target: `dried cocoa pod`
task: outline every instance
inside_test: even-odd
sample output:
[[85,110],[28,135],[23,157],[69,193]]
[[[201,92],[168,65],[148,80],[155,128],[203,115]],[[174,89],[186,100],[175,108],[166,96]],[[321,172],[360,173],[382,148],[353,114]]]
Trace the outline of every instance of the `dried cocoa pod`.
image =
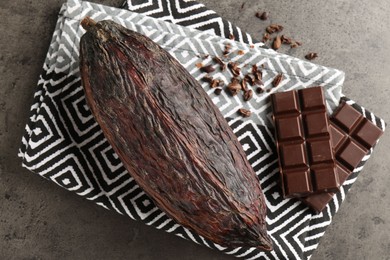
[[140,186],[154,201],[156,205],[178,223],[223,246],[230,247],[248,246],[268,250],[272,250],[272,242],[267,234],[265,221],[266,206],[259,182],[239,142],[224,118],[197,81],[168,53],[148,38],[111,21],[102,21],[97,23],[87,17],[81,23],[87,31],[81,38],[80,49],[80,66],[82,82],[89,107],[107,139],[129,172]]

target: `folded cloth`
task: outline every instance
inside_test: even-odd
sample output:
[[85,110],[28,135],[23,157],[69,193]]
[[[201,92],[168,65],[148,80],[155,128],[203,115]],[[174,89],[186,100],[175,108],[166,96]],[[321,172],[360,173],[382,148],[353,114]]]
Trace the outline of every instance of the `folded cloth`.
[[[128,11],[77,0],[70,0],[62,7],[38,85],[19,155],[23,160],[23,166],[35,173],[106,208],[179,236],[235,256],[250,259],[306,259],[310,257],[348,190],[370,155],[365,157],[359,166],[324,211],[317,215],[313,215],[309,208],[296,199],[282,199],[277,183],[278,175],[278,166],[272,127],[270,106],[268,100],[269,95],[274,92],[317,85],[324,86],[329,113],[339,104],[344,75],[341,71],[317,65],[269,50],[234,41],[212,34],[209,30],[203,31],[184,27]],[[207,83],[202,82],[202,86],[225,117],[242,144],[248,159],[259,178],[265,195],[268,208],[267,222],[269,233],[274,243],[274,250],[268,253],[262,252],[255,248],[224,248],[209,241],[177,224],[155,206],[152,201],[138,186],[122,164],[104,137],[100,128],[95,121],[85,101],[79,74],[79,39],[84,32],[80,25],[81,19],[87,15],[96,20],[111,19],[129,28],[148,36],[172,54],[198,81],[206,74],[197,69],[196,63],[212,64],[212,56],[220,56],[228,42],[232,47],[228,59],[239,64],[244,75],[251,70],[252,65],[264,65],[263,74],[264,86],[271,92],[255,93],[249,102],[244,102],[240,95],[232,97],[224,92],[217,97]],[[384,130],[384,122],[350,100],[348,100],[370,120]],[[217,70],[211,75],[222,80],[227,84],[233,75],[228,71]],[[237,109],[243,107],[252,110],[252,116],[246,119],[237,114]],[[271,88],[271,82],[278,73],[283,73],[283,81],[275,88]]]

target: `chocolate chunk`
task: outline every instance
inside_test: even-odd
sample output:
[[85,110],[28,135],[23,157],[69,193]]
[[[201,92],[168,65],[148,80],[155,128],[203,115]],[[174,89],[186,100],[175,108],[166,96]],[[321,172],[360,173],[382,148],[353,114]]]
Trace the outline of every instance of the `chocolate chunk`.
[[326,192],[336,192],[339,188],[339,181],[335,166],[335,161],[330,138],[328,119],[326,115],[326,108],[323,91],[321,87],[314,87],[295,91],[291,91],[276,93],[271,96],[276,132],[276,136],[279,159],[279,165],[282,185],[283,197],[303,197],[313,193]]
[[[360,163],[363,158],[368,152],[377,142],[383,131],[366,118],[364,118],[362,114],[343,101],[330,119],[330,133],[336,160],[336,170],[341,186],[353,171]],[[334,194],[335,193],[325,193],[321,194],[314,194],[300,199],[306,204],[312,208],[317,213],[321,212],[331,200]]]

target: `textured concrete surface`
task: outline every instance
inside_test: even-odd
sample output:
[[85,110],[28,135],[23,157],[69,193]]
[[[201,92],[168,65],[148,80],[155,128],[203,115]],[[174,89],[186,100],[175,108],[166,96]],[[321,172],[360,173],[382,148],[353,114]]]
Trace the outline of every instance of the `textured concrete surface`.
[[[20,159],[16,156],[36,84],[56,20],[58,11],[64,0],[45,1],[0,0],[0,220],[0,259],[214,259],[234,259],[141,224],[97,206],[50,183],[22,168]],[[281,51],[302,58],[309,51],[318,52],[320,57],[314,62],[343,70],[346,74],[344,93],[390,122],[389,110],[390,88],[390,15],[390,3],[384,0],[370,1],[354,0],[306,1],[302,0],[288,1],[246,1],[244,8],[240,10],[243,1],[223,1],[201,0],[205,4],[253,35],[259,35],[270,21],[285,25],[285,33],[304,42],[303,47],[293,50],[281,48]],[[387,132],[328,229],[312,259],[390,259],[390,214],[389,210],[390,136]],[[271,19],[265,22],[255,19],[254,12],[265,10],[271,12]],[[122,0],[95,0],[101,3],[118,6]]]

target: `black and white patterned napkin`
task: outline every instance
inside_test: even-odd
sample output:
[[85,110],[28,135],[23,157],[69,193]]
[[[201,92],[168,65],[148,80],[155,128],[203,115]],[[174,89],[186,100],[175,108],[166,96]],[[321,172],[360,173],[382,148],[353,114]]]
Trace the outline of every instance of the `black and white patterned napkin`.
[[[23,166],[35,173],[106,208],[187,239],[234,256],[250,259],[306,259],[310,257],[344,198],[369,156],[367,155],[326,209],[321,214],[315,215],[302,203],[293,199],[283,199],[277,186],[278,167],[270,115],[269,94],[278,91],[320,85],[324,87],[330,113],[339,102],[344,75],[341,71],[317,65],[253,45],[250,37],[197,2],[184,0],[128,1],[126,7],[142,14],[77,0],[69,0],[62,8],[38,85],[19,155],[23,161]],[[285,77],[278,87],[261,94],[256,93],[250,102],[244,102],[240,96],[231,97],[225,93],[216,96],[206,83],[202,82],[203,87],[228,121],[246,151],[247,157],[259,178],[265,195],[268,208],[267,222],[269,233],[274,243],[274,252],[264,253],[255,248],[224,248],[205,239],[174,222],[155,206],[152,201],[138,186],[122,164],[104,137],[87,106],[80,80],[78,64],[80,36],[85,32],[80,26],[80,20],[87,15],[96,20],[111,19],[125,26],[148,36],[168,51],[199,81],[204,75],[194,64],[200,62],[211,65],[211,57],[220,55],[227,41],[233,47],[229,59],[240,63],[244,74],[254,64],[266,66],[263,72],[265,88],[270,85],[275,75],[282,73]],[[347,101],[382,129],[386,126],[383,121],[352,101]],[[242,106],[254,112],[250,118],[244,119],[235,112]],[[228,83],[232,76],[229,71],[223,72],[216,70],[213,75]],[[236,34],[237,42],[225,38],[231,33]],[[238,49],[244,51],[244,55],[237,54]],[[186,27],[165,21],[178,23]],[[211,56],[202,59],[207,54]]]

